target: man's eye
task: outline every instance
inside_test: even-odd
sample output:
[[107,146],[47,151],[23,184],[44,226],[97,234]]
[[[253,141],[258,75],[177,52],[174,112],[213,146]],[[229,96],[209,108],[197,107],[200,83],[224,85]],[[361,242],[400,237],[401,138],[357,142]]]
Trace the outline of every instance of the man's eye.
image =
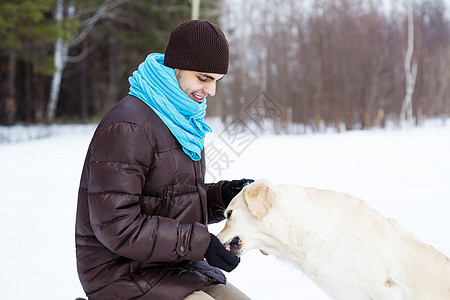
[[227,219],[230,219],[232,214],[232,210],[229,210],[227,213]]
[[199,80],[201,81],[205,81],[208,79],[206,77],[198,76]]

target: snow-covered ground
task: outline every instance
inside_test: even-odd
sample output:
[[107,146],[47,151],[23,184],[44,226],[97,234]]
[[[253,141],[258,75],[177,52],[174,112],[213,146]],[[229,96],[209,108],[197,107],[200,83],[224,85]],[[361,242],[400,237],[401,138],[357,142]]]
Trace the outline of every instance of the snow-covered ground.
[[[267,134],[233,135],[225,128],[217,128],[207,137],[206,145],[215,150],[207,153],[209,164],[208,179],[265,178],[275,183],[293,183],[306,186],[339,190],[359,196],[386,216],[395,218],[402,226],[447,255],[450,255],[450,183],[450,122],[432,121],[419,128],[363,131],[295,136],[278,136]],[[0,279],[3,299],[73,299],[84,294],[77,278],[75,257],[74,230],[77,190],[84,156],[94,129],[94,126],[59,126],[51,129],[45,138],[19,142],[0,144]],[[255,299],[291,299],[329,299],[326,295],[298,271],[270,256],[263,256],[257,251],[252,251],[243,257],[238,268],[227,275],[228,280]],[[216,233],[223,227],[223,222],[211,227],[211,231]]]

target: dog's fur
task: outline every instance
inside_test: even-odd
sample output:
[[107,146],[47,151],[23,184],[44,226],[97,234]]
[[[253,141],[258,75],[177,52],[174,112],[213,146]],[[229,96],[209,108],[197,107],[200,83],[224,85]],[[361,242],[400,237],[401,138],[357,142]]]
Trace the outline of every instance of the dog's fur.
[[292,263],[299,268],[331,297],[335,299],[434,299],[450,299],[450,263],[447,257],[432,247],[422,242],[401,228],[396,221],[384,217],[361,200],[341,192],[314,189],[291,185],[272,185],[266,181],[256,181],[243,189],[232,201],[225,212],[227,219],[224,229],[218,234],[218,238],[236,255],[241,255],[251,249],[261,249],[263,254],[267,253]]

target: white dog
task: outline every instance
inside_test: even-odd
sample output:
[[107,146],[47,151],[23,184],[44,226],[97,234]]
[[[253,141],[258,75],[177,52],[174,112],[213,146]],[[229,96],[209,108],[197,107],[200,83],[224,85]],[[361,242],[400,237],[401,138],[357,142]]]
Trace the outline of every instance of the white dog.
[[271,185],[265,181],[256,181],[243,189],[232,201],[225,212],[227,219],[224,229],[217,236],[230,251],[239,256],[251,249],[260,249],[263,254],[271,254],[283,260],[290,261],[299,268],[332,298],[349,300],[360,299],[414,299],[427,300],[450,299],[450,263],[447,257],[432,247],[422,242],[404,230],[393,220],[384,217],[361,200],[346,194],[332,191],[313,189],[290,185]]

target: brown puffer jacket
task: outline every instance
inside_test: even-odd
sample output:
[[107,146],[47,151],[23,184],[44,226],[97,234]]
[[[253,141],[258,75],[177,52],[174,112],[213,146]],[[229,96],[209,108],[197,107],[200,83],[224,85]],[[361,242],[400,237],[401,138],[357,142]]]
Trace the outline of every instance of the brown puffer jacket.
[[205,169],[204,152],[200,161],[192,161],[183,151],[179,143],[160,119],[144,102],[132,96],[127,96],[108,113],[99,125],[93,137],[85,160],[79,189],[75,236],[78,274],[83,287],[89,299],[182,299],[193,291],[202,289],[210,284],[225,283],[225,277],[219,269],[209,266],[203,256],[210,242],[210,237],[206,224],[223,220],[223,204],[220,194],[220,188],[223,183],[204,185]]

